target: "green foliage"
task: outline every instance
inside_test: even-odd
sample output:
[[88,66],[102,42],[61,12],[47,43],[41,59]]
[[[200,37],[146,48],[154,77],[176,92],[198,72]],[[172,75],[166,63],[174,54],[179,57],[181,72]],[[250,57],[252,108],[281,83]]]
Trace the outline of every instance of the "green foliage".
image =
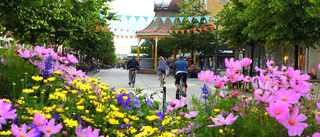
[[13,45],[12,47],[6,48],[0,48],[0,53],[1,57],[0,58],[3,62],[1,60],[0,65],[0,98],[4,98],[4,95],[9,95],[11,100],[14,96],[16,97],[21,93],[22,89],[26,88],[27,86],[27,82],[31,80],[31,76],[33,76],[37,73],[38,69],[27,61],[19,57],[14,55],[14,50],[18,48],[17,47]]

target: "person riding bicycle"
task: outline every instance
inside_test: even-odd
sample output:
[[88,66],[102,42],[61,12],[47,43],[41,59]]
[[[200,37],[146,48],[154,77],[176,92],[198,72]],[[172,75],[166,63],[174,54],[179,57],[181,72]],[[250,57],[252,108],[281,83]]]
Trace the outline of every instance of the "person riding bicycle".
[[176,89],[177,87],[177,92],[181,91],[180,90],[179,88],[179,84],[181,77],[183,77],[182,80],[185,84],[185,91],[182,91],[182,94],[185,98],[187,95],[187,81],[188,69],[188,65],[187,61],[185,61],[183,56],[181,56],[180,55],[179,60],[176,61],[174,65],[174,74]]
[[162,56],[161,57],[160,55],[159,60],[157,64],[158,68],[157,69],[157,74],[159,77],[159,81],[161,78],[161,74],[164,73],[165,75],[164,74],[164,79],[162,80],[166,80],[165,79],[166,74],[167,76],[169,75],[168,71],[169,73],[170,68],[168,67],[166,62]]
[[134,57],[128,61],[127,66],[127,70],[129,70],[129,84],[128,82],[129,86],[131,84],[132,76],[132,71],[135,70],[139,70],[139,63],[136,58],[136,56],[132,56]]

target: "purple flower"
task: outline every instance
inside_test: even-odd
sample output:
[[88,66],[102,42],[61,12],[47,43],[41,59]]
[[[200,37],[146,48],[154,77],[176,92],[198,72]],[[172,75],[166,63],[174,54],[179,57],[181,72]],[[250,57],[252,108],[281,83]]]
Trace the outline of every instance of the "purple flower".
[[130,96],[124,93],[122,94],[121,95],[117,97],[118,106],[119,106],[122,107],[120,106],[127,107],[129,105],[131,98]]
[[161,111],[158,111],[160,112],[156,115],[160,118],[159,119],[163,120],[165,116],[164,113],[163,115]]
[[0,111],[1,109],[0,114],[0,130],[2,130],[2,124],[6,124],[6,120],[9,119],[15,119],[17,115],[18,114],[14,114],[16,113],[16,109],[11,109],[13,108],[11,103],[8,103],[1,99],[0,102]]
[[87,136],[90,137],[105,137],[103,136],[99,136],[99,129],[94,129],[94,130],[93,132],[91,126],[88,126],[86,129]]
[[134,103],[134,107],[141,108],[141,104],[139,102],[139,98],[135,96],[135,97],[132,102]]
[[193,118],[197,116],[198,115],[198,111],[191,111],[190,114],[185,114],[184,117],[187,118]]

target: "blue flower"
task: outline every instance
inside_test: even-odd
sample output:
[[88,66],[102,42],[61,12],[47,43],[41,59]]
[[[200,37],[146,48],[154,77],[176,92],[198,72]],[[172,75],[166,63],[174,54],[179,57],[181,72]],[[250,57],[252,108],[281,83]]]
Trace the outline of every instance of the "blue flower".
[[135,96],[135,98],[132,102],[134,103],[134,107],[141,108],[141,103],[140,105],[138,97]]
[[163,115],[161,111],[158,111],[160,112],[156,115],[160,118],[159,119],[163,120],[165,116],[164,113]]
[[[118,106],[122,107],[120,106],[127,107],[129,105],[131,98],[130,96],[124,93],[122,94],[121,95],[117,97],[118,105]],[[129,98],[125,100],[123,100],[123,98],[124,96],[127,96]]]
[[30,130],[34,128],[35,128],[36,128],[36,131],[37,135],[34,137],[41,137],[41,133],[43,133],[37,128],[36,127],[34,124],[33,124],[26,126],[32,128]]
[[46,79],[50,77],[51,77],[50,74],[49,70],[52,68],[52,63],[51,59],[52,61],[52,57],[50,54],[47,59],[47,61],[45,61],[45,72],[44,70],[42,77],[44,78],[42,79]]

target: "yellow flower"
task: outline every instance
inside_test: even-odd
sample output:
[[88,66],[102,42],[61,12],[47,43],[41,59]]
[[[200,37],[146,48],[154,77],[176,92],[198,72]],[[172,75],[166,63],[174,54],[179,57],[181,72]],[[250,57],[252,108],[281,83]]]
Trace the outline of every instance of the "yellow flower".
[[49,81],[47,80],[43,80],[44,83],[47,83]]
[[79,110],[83,110],[84,108],[84,106],[77,106],[78,111]]
[[131,135],[132,134],[133,134],[137,132],[138,131],[134,128],[130,128]]
[[219,129],[219,133],[223,134],[221,133],[223,133],[223,129]]
[[6,135],[4,136],[10,135],[13,133],[9,130],[7,131],[2,131],[1,130],[0,135]]
[[85,110],[85,113],[89,113],[89,110]]
[[64,72],[61,71],[56,71],[53,73],[60,75]]
[[38,90],[40,86],[33,86],[32,89],[34,90]]
[[118,91],[123,92],[127,89],[124,88],[119,88]]
[[173,133],[177,133],[178,129],[173,129],[171,130]]
[[43,80],[43,77],[37,76],[32,76],[31,78],[36,81],[40,81]]
[[114,111],[119,111],[119,107],[118,109],[115,105],[112,105],[114,104],[110,105],[110,108]]
[[53,82],[55,79],[55,77],[51,77],[46,80],[49,80],[51,82]]
[[219,109],[214,109],[214,112],[219,112],[221,110]]
[[114,119],[110,119],[107,121],[111,124],[119,124],[118,120]]
[[62,109],[64,108],[57,108],[56,111],[60,113],[65,111]]
[[51,117],[51,115],[49,114],[44,115],[46,116],[46,119],[50,119]]
[[17,103],[21,105],[26,103],[24,102],[26,101],[21,100],[18,100]]
[[71,90],[71,93],[74,94],[78,93],[78,91],[76,90]]
[[131,123],[129,122],[131,121],[127,118],[124,118],[124,122],[127,124]]
[[65,118],[64,123],[66,123],[66,126],[71,127],[78,127],[78,123],[77,120],[67,119],[66,120]]
[[127,96],[123,96],[123,100],[125,101],[129,98]]

